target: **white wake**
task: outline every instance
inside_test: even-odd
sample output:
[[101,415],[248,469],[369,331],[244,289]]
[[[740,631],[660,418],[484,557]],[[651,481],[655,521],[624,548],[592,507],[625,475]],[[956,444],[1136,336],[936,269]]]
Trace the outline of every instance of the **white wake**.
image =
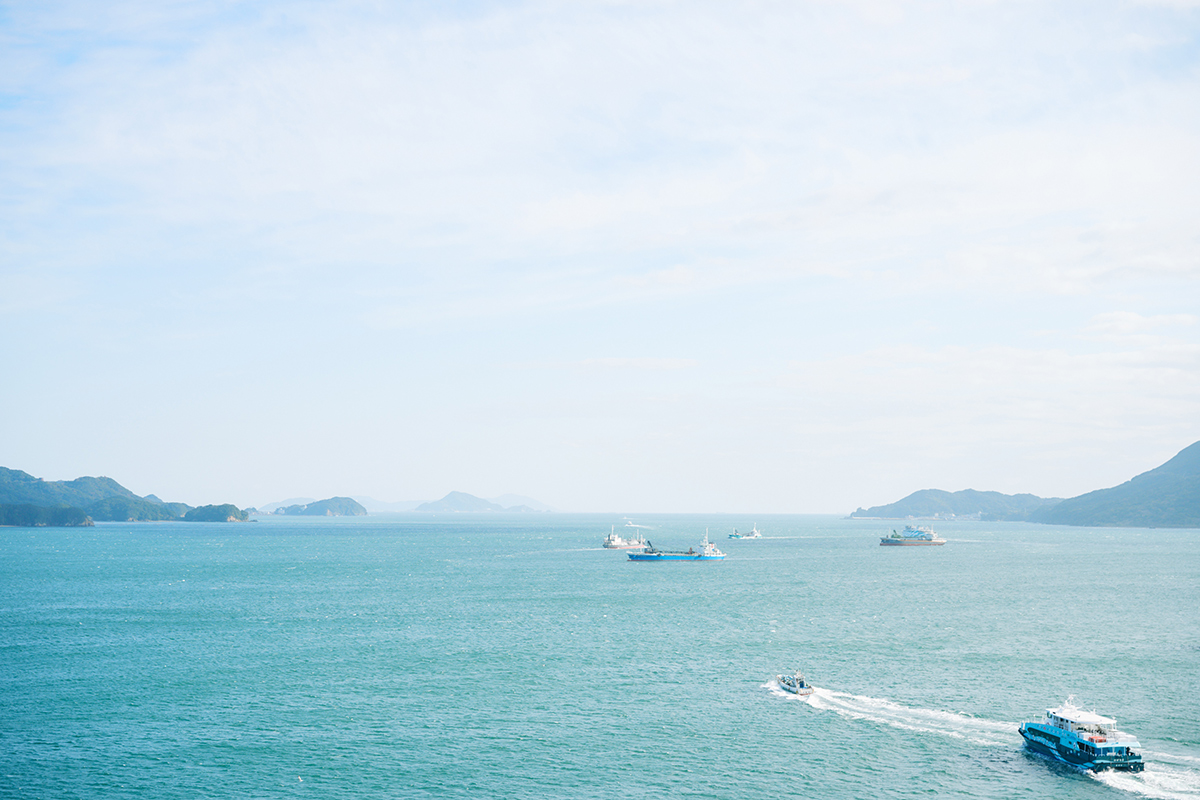
[[955,712],[910,707],[884,699],[861,696],[817,688],[806,700],[814,708],[831,711],[849,718],[865,720],[907,730],[965,739],[975,743],[987,745],[1009,745],[1020,742],[1017,723],[983,719]]

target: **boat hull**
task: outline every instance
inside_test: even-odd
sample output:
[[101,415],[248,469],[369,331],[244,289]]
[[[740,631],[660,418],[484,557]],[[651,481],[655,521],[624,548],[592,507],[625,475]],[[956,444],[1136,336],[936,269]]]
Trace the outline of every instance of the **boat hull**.
[[1144,771],[1144,763],[1138,755],[1109,757],[1103,756],[1096,756],[1077,750],[1064,738],[1051,731],[1045,726],[1026,723],[1020,726],[1019,731],[1028,750],[1078,768],[1097,772],[1108,770],[1139,772]]
[[901,541],[897,540],[881,539],[880,546],[899,546],[903,547],[910,546],[940,546],[945,544],[947,540],[923,541]]
[[715,560],[723,560],[726,555],[712,556],[708,556],[701,554],[673,553],[665,553],[659,552],[655,553],[631,552],[627,554],[631,560],[638,561],[692,561]]

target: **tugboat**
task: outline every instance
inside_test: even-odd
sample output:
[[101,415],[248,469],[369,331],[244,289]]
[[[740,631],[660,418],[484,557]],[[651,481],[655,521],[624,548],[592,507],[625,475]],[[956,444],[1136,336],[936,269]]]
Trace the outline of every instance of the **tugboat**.
[[806,680],[801,671],[797,670],[793,675],[777,675],[777,680],[781,688],[785,691],[804,697],[813,694],[815,690]]
[[729,539],[757,539],[761,538],[761,532],[757,529],[756,524],[753,524],[752,531],[745,533],[740,533],[735,529],[733,533],[729,534]]
[[911,525],[907,525],[902,533],[897,533],[894,529],[890,536],[881,538],[880,546],[937,546],[946,544],[946,540],[940,537],[933,531],[926,527],[915,527]]
[[615,533],[615,524],[609,536],[604,539],[602,546],[607,549],[642,549],[646,547],[646,539],[638,532],[633,538],[625,539]]
[[727,556],[709,541],[707,530],[702,543],[702,548],[698,551],[691,547],[687,552],[677,551],[661,551],[654,547],[648,540],[645,544],[645,549],[640,552],[628,552],[629,560],[642,561],[687,561],[722,560]]
[[1073,702],[1075,696],[1071,696],[1060,707],[1046,710],[1045,718],[1039,722],[1025,722],[1020,725],[1019,730],[1029,750],[1080,768],[1096,772],[1110,769],[1133,772],[1144,771],[1142,756],[1134,751],[1141,746],[1134,736],[1116,730],[1116,720],[1077,708]]

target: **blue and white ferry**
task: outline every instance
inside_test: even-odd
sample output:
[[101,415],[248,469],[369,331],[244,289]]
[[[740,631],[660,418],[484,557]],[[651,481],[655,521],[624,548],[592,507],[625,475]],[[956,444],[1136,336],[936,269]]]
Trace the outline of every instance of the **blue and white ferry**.
[[1083,769],[1098,771],[1109,769],[1136,772],[1144,770],[1143,758],[1135,750],[1141,748],[1138,740],[1131,735],[1117,730],[1115,720],[1075,707],[1072,696],[1059,707],[1046,710],[1045,719],[1039,722],[1025,722],[1020,725],[1019,731],[1024,739],[1026,747],[1035,752]]
[[881,538],[880,546],[938,546],[946,544],[946,540],[940,537],[933,531],[926,527],[915,527],[911,525],[907,525],[901,534],[894,530],[890,536]]

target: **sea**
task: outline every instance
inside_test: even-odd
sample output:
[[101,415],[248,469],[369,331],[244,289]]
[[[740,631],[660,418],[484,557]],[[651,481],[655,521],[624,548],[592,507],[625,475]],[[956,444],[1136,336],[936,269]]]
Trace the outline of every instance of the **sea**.
[[[879,538],[903,523],[823,516],[529,514],[258,518],[250,523],[106,523],[83,529],[0,528],[0,797],[9,798],[641,798],[1200,798],[1200,530],[1100,529],[970,521],[932,523],[948,543],[941,547],[879,547]],[[1016,726],[1073,696],[1078,705],[1111,717],[1140,740],[1147,767],[1142,774],[1081,772],[1024,751]],[[662,550],[697,546],[706,532],[729,555],[724,561],[644,563],[600,547],[603,536],[632,520]],[[820,689],[806,700],[781,692],[775,676],[799,669]],[[754,525],[764,538],[732,541],[727,533]]]

